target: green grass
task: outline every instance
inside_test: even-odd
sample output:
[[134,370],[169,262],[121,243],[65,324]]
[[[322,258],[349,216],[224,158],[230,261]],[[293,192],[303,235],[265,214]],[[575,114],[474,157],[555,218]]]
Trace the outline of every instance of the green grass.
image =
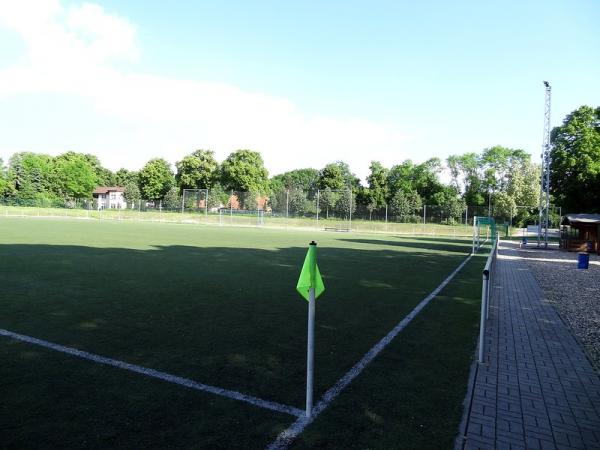
[[[229,214],[225,211],[221,216],[217,213],[167,211],[105,210],[97,211],[80,209],[29,207],[0,205],[0,216],[9,217],[57,217],[102,220],[135,221],[196,224],[204,225],[243,226],[258,226],[258,219],[257,215]],[[449,236],[458,238],[471,237],[473,227],[462,224],[449,225],[432,223],[401,223],[359,219],[353,218],[351,227],[353,231],[369,233],[380,233],[414,235]],[[348,227],[350,221],[331,218],[325,220],[322,215],[317,222],[316,218],[304,217],[289,217],[271,216],[267,213],[263,218],[263,227],[270,228],[303,229],[322,230],[326,227]]]
[[[346,233],[334,233],[110,221],[40,220],[0,218],[0,327],[43,339],[294,406],[303,409],[305,380],[306,302],[293,290],[310,239],[319,243],[319,264],[327,290],[317,302],[315,394],[318,398],[462,261],[470,249],[470,241]],[[0,338],[0,351],[5,362],[0,367],[3,404],[0,408],[0,439],[18,448],[37,447],[43,442],[59,442],[66,433],[73,447],[147,447],[165,447],[169,441],[176,447],[262,448],[293,421],[292,417],[172,385]],[[436,300],[308,430],[297,446],[360,447],[389,447],[394,436],[420,443],[418,429],[411,431],[407,409],[429,418],[444,415],[444,425],[437,431],[435,442],[450,442],[458,423],[469,363],[477,331],[478,271],[482,262],[477,258],[464,273],[464,280],[446,288],[447,299]],[[372,404],[374,417],[381,416],[387,425],[380,430],[354,410]],[[440,398],[430,394],[423,403],[415,400],[425,385],[448,393]],[[385,404],[403,401],[405,394],[414,397],[399,414]],[[440,369],[447,379],[441,388],[435,386],[440,377],[430,377]],[[433,345],[433,352],[419,351]]]

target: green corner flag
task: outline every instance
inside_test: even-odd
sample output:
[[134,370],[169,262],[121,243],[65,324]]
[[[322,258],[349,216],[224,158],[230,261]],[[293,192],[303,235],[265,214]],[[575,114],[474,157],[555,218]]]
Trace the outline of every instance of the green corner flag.
[[315,289],[315,300],[323,293],[325,289],[317,263],[316,250],[316,244],[314,241],[310,243],[309,247],[296,288],[299,293],[308,301],[309,299],[309,291],[311,287]]

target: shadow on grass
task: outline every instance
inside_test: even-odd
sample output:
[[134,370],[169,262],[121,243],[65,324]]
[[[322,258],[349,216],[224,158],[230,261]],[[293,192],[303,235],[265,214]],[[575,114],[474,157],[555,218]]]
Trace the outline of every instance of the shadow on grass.
[[[302,408],[304,399],[307,304],[294,290],[307,248],[295,247],[268,249],[219,247],[163,246],[145,250],[56,245],[8,245],[0,245],[0,284],[4,296],[0,308],[0,327],[43,339]],[[265,431],[274,437],[279,427],[270,418],[249,420],[253,413],[237,406],[226,428],[220,418],[228,416],[227,405],[209,396],[203,403],[188,393],[162,392],[152,380],[139,384],[136,376],[70,359],[58,354],[19,344],[5,350],[8,362],[0,372],[3,386],[18,386],[18,395],[3,396],[4,409],[12,412],[6,426],[19,441],[38,445],[44,430],[58,440],[66,422],[83,436],[91,427],[96,435],[87,438],[98,447],[116,442],[135,443],[137,434],[152,436],[170,404],[178,404],[179,417],[192,417],[205,423],[198,433],[192,421],[173,421],[172,427],[185,427],[176,437],[191,436],[194,444],[217,448],[239,433],[248,435],[237,442],[248,448],[264,448]],[[319,264],[327,290],[317,302],[315,398],[320,396],[465,258],[454,246],[441,247],[426,242],[421,246],[395,242],[395,249],[319,248]],[[375,370],[381,380],[377,392],[387,390],[385,379],[398,378],[397,363]],[[98,395],[82,398],[94,374],[102,374]],[[353,400],[368,405],[373,391],[353,388]],[[385,395],[391,403],[399,393],[415,390],[415,397],[421,389],[418,382],[411,388],[406,385]],[[424,418],[439,406],[439,398],[422,406]],[[106,421],[95,408],[106,403],[112,415]],[[218,402],[216,416],[199,416],[197,408],[210,410]],[[159,395],[161,408],[142,399]],[[103,402],[105,391],[123,403]],[[52,412],[58,397],[66,414]],[[420,334],[410,346],[418,349],[424,336]],[[130,419],[139,413],[144,415],[143,423]],[[78,380],[84,386],[60,382],[64,380]],[[55,390],[60,385],[60,396],[44,395]],[[346,240],[350,242],[380,244],[376,241]],[[135,422],[136,431],[126,429]]]
[[[299,407],[304,401],[306,302],[294,291],[307,248],[295,247],[272,249],[178,246],[162,246],[147,250],[56,245],[0,245],[0,281],[4,299],[0,307],[0,327],[88,351]],[[319,370],[315,388],[317,397],[328,388],[459,264],[463,257],[450,245],[444,254],[425,252],[414,249],[383,250],[319,247],[319,265],[327,289],[317,304],[316,360]]]

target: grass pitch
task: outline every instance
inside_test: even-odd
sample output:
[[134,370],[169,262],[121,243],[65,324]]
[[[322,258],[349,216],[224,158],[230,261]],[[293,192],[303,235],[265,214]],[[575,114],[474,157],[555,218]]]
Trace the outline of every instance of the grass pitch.
[[[471,242],[349,233],[343,234],[165,224],[5,218],[0,221],[0,328],[297,407],[304,408],[307,304],[294,290],[309,240],[318,241],[318,258],[327,291],[317,300],[315,372],[315,401],[431,291],[468,255]],[[263,448],[295,419],[286,415],[103,366],[0,337],[0,388],[3,400],[0,409],[0,439],[11,447],[67,446],[72,447],[138,447]],[[300,447],[357,448],[402,447],[411,442],[422,448],[449,447],[458,425],[468,370],[476,339],[481,258],[475,258],[456,279],[333,404],[294,445]]]

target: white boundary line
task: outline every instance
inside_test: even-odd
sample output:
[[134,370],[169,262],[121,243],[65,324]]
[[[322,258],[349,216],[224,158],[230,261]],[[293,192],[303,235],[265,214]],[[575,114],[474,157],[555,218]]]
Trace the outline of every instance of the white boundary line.
[[255,406],[290,415],[297,417],[303,416],[305,412],[297,408],[266,400],[255,397],[238,392],[200,383],[192,380],[152,369],[132,364],[53,343],[43,340],[9,331],[0,328],[0,336],[4,336],[9,338],[43,347],[80,358],[102,364],[126,370],[197,390],[206,392],[251,404]]
[[278,436],[267,448],[267,450],[285,450],[301,432],[321,413],[328,407],[331,403],[364,369],[418,314],[454,277],[464,266],[471,258],[474,254],[470,254],[441,284],[424,299],[406,316],[383,338],[364,355],[358,363],[357,363],[325,393],[321,399],[314,408],[311,417],[301,416],[291,425]]

